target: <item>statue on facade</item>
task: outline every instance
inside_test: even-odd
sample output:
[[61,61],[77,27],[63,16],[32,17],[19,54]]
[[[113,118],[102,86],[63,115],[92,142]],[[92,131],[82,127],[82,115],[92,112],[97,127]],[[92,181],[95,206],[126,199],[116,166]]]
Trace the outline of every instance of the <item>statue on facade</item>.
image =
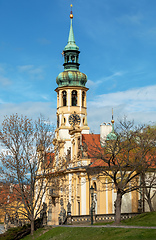
[[42,208],[42,209],[40,213],[40,218],[42,218],[43,225],[46,225],[47,223],[47,204],[44,202],[43,201]]
[[114,202],[114,213],[116,213],[116,199]]
[[142,200],[140,200],[142,199],[138,200],[138,212],[141,213],[143,208],[142,205]]
[[60,203],[62,209],[63,203],[63,198],[60,198]]
[[70,216],[71,214],[71,204],[72,203],[68,202],[67,207],[67,215]]
[[82,150],[80,149],[78,149],[77,158],[79,159],[80,158],[81,160],[82,156]]
[[88,157],[88,147],[86,143],[84,141],[83,143],[83,147],[82,145],[83,151],[83,157]]
[[70,146],[67,150],[67,154],[66,157],[68,163],[71,159],[71,148]]
[[59,225],[62,225],[66,220],[66,211],[63,206],[64,206],[63,202],[63,198],[60,199],[61,210],[59,214],[59,219],[58,217],[59,223]]
[[4,228],[7,230],[8,229],[8,225],[10,221],[10,217],[7,211],[5,214],[4,224]]

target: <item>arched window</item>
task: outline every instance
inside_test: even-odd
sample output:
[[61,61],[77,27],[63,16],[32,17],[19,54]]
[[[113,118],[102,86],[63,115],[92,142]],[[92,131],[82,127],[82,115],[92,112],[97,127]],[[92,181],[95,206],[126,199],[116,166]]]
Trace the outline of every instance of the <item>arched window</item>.
[[83,126],[85,123],[85,116],[83,119]]
[[95,181],[93,184],[94,191],[97,191],[97,187]]
[[75,55],[71,56],[71,59],[74,64],[75,60],[75,56],[73,56]]
[[57,115],[57,128],[59,128],[59,115]]
[[57,93],[57,106],[59,106],[59,93]]
[[72,99],[71,98],[72,102],[72,106],[77,106],[77,91],[75,90],[72,91],[72,95],[71,97]]
[[65,91],[63,91],[62,94],[63,106],[67,106],[67,92]]
[[85,105],[85,92],[83,90],[82,95],[82,107],[86,106]]
[[69,56],[67,56],[67,64],[69,61]]

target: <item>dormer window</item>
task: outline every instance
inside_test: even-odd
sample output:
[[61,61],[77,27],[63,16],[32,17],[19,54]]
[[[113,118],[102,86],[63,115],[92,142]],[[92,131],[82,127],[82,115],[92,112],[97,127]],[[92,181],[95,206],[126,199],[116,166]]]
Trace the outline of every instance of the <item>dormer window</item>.
[[72,97],[71,95],[72,99],[71,98],[72,101],[72,106],[77,106],[77,91],[75,90],[72,91]]

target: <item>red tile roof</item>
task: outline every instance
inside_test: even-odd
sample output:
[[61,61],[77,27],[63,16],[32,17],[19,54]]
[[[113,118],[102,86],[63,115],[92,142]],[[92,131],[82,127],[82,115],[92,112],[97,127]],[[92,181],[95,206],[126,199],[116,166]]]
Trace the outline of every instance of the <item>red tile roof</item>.
[[[125,165],[127,157],[128,152],[127,154],[124,150],[117,155],[114,159],[114,163],[112,163],[110,154],[106,154],[104,153],[104,149],[105,148],[101,147],[100,140],[100,134],[82,134],[82,144],[84,147],[86,143],[87,147],[87,150],[88,158],[90,158],[92,163],[91,167],[114,166],[116,166],[113,164],[117,161],[116,160],[122,165],[122,162],[124,166]],[[146,158],[142,159],[143,156],[140,153],[139,148],[137,152],[136,149],[135,150],[130,152],[129,161],[133,161],[132,162],[136,161],[136,165],[139,161],[140,163],[143,159],[143,163],[147,164],[151,167],[149,168],[156,168],[156,160],[155,153],[152,152],[152,149],[151,151],[146,153],[144,157]],[[108,163],[107,161],[108,159]],[[145,159],[145,163],[144,161]]]
[[88,158],[95,158],[96,155],[100,153],[100,151],[102,148],[100,142],[100,134],[82,134],[82,144],[84,147],[86,143],[87,147]]
[[91,158],[92,167],[99,166],[105,166],[107,165],[101,158],[103,150],[100,143],[100,134],[82,134],[82,145],[84,146],[86,143],[87,147],[88,158]]

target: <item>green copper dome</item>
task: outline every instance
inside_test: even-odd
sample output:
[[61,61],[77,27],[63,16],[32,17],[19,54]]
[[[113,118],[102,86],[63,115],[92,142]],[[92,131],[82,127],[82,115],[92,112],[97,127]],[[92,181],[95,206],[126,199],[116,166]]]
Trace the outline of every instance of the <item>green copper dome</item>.
[[82,73],[79,71],[72,71],[68,70],[70,71],[65,71],[60,73],[56,79],[56,83],[57,83],[59,87],[64,86],[83,86],[81,87],[85,86],[85,85],[87,81],[87,76],[83,73]]
[[111,134],[110,132],[107,136],[107,140],[106,138],[107,141],[112,140],[116,140],[117,138],[116,134],[111,132]]
[[114,131],[114,119],[112,122],[112,130],[107,136],[106,141],[115,140],[117,140],[117,137]]

